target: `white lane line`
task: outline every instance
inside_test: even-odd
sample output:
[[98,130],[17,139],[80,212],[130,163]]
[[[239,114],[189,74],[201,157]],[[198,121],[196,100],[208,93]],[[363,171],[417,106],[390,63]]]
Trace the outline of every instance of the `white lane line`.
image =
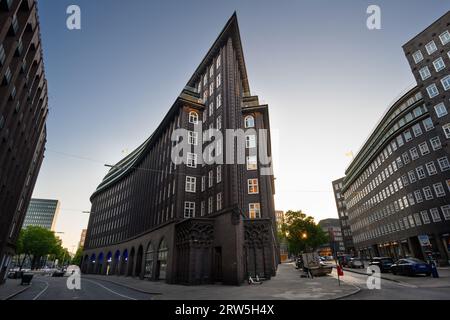
[[83,281],[87,281],[95,284],[99,286],[112,293],[122,297],[126,298],[130,300],[137,300],[137,299],[121,294],[110,289],[106,287],[101,284],[91,280],[87,279],[83,279]]
[[49,288],[49,283],[46,281],[37,280],[37,282],[45,283],[46,285],[46,287],[40,292],[39,293],[39,294],[34,297],[33,300],[35,300],[39,299],[44,292]]

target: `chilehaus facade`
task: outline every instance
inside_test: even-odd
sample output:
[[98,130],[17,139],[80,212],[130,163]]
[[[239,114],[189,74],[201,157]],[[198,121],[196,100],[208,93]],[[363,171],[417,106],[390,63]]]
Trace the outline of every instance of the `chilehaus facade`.
[[257,96],[251,96],[236,15],[234,13],[154,133],[140,146],[124,159],[112,167],[91,197],[92,205],[81,271],[86,273],[131,276],[149,280],[161,280],[171,283],[193,284],[218,283],[240,285],[249,275],[268,278],[275,275],[278,260],[274,203],[274,183],[270,161],[260,161],[271,157],[268,105],[260,104]]
[[450,117],[448,113],[450,106],[450,11],[403,46],[405,54],[416,80],[417,84],[390,106],[347,170],[342,189],[347,207],[348,217],[356,250],[364,256],[390,256],[394,258],[411,256],[426,260],[433,260],[442,264],[447,264],[450,258],[450,139]]
[[15,252],[16,244],[44,156],[46,137],[46,122],[48,111],[47,82],[45,76],[39,25],[37,11],[37,4],[35,0],[0,0],[0,284],[5,278],[7,269]]

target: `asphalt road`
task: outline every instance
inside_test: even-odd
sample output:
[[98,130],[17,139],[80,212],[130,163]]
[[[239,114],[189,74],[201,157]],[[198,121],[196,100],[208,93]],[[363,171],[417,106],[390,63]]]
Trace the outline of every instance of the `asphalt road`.
[[114,284],[107,281],[85,279],[81,278],[81,290],[69,290],[66,285],[67,277],[57,278],[39,276],[35,276],[30,288],[12,299],[10,300],[151,300],[151,295],[143,293]]
[[[367,276],[365,275],[345,271],[344,274],[343,280],[360,288],[360,292],[354,295],[344,298],[344,300],[450,300],[450,287],[429,288],[412,285],[405,283],[399,283],[389,280],[381,279],[381,289],[375,289],[369,290],[366,284]],[[425,283],[428,279],[424,277],[424,281]]]

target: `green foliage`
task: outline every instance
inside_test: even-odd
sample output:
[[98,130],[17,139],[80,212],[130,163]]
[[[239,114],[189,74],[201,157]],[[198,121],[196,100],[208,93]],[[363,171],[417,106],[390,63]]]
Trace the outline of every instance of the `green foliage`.
[[[36,268],[41,258],[48,255],[55,257],[61,260],[70,261],[70,256],[67,249],[62,248],[62,241],[56,237],[53,231],[37,226],[30,226],[21,231],[17,245],[17,253],[32,257],[32,269]],[[63,258],[65,254],[67,258]]]
[[77,250],[75,255],[72,260],[72,264],[75,265],[80,266],[83,254],[83,247],[79,247]]
[[328,236],[314,221],[314,218],[305,214],[301,211],[288,211],[285,215],[285,222],[282,226],[282,233],[286,238],[288,243],[289,251],[294,254],[298,254],[302,252],[314,251],[316,249],[321,245],[329,241]]

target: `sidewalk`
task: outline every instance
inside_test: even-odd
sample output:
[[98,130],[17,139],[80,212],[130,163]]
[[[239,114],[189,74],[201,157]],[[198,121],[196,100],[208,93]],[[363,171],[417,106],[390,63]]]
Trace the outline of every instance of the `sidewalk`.
[[339,287],[337,280],[330,276],[320,277],[312,279],[304,278],[300,278],[301,272],[295,269],[293,263],[279,265],[277,276],[261,285],[249,285],[245,283],[240,286],[210,285],[193,286],[173,285],[167,284],[163,282],[154,282],[125,277],[111,276],[85,275],[81,276],[88,279],[108,281],[139,291],[154,294],[154,300],[268,300],[278,300],[282,299],[293,300],[313,300],[320,299],[325,300],[341,298],[359,292],[358,288],[352,285],[343,283]]
[[[396,282],[415,286],[421,288],[446,288],[450,287],[450,268],[446,267],[437,268],[439,274],[439,278],[427,277],[422,275],[414,276],[394,275],[391,273],[381,273],[381,279],[388,280]],[[366,269],[358,269],[344,268],[343,267],[344,271],[350,272],[367,275]]]
[[20,293],[28,289],[31,286],[21,286],[20,284],[21,280],[9,279],[7,279],[5,283],[1,285],[0,286],[0,300],[7,300]]

